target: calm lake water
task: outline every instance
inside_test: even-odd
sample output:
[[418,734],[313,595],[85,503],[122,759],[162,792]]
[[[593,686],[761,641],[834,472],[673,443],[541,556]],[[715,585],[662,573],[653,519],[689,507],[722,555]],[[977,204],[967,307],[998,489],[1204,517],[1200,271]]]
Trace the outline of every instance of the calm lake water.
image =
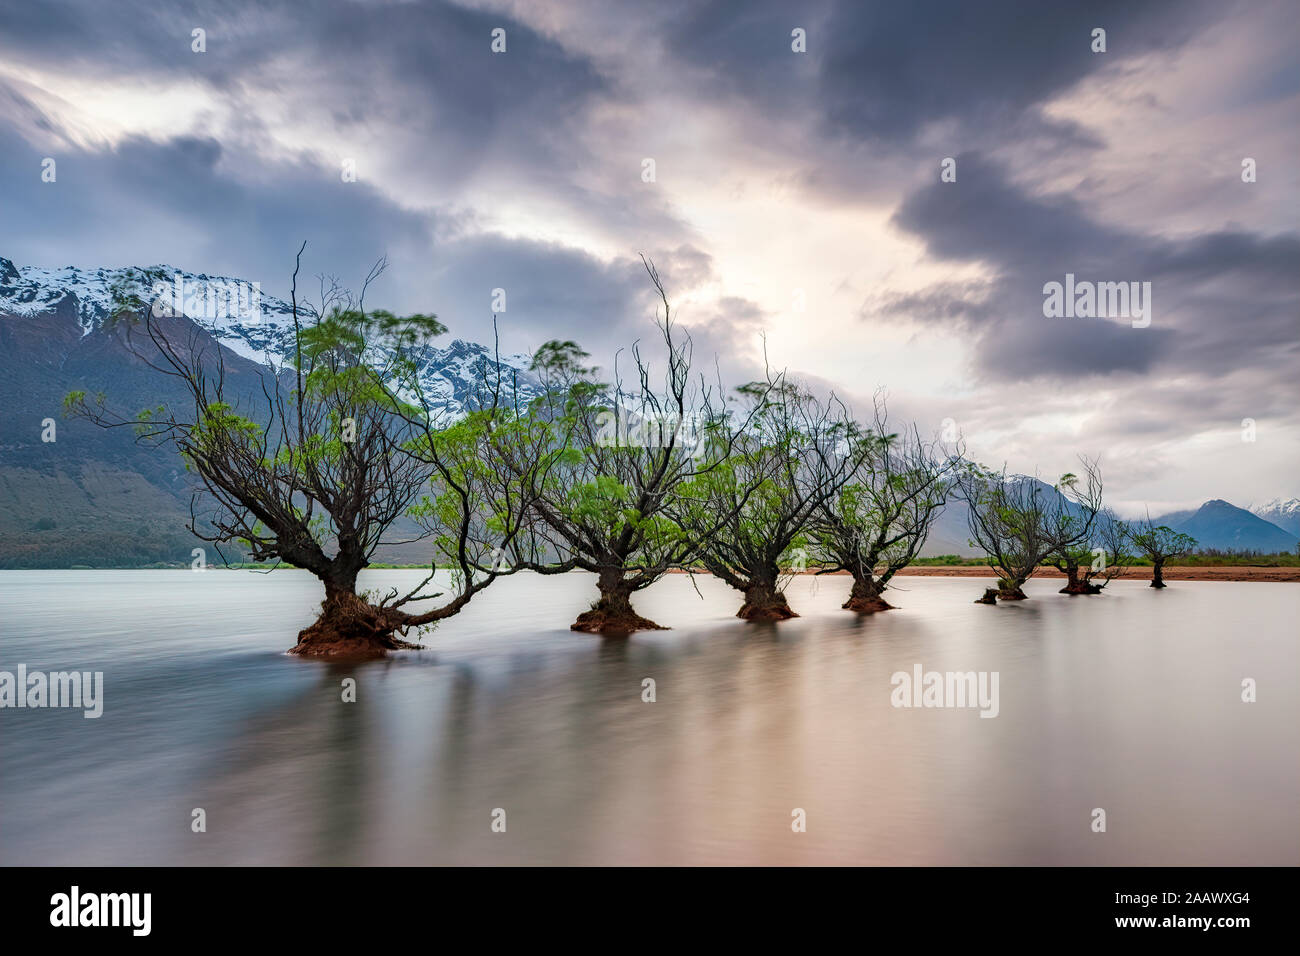
[[[266,574],[214,571],[0,571],[0,669],[104,671],[104,716],[87,720],[77,710],[0,710],[0,862],[8,864],[1300,864],[1300,584],[1175,582],[1164,592],[1121,581],[1096,598],[1067,598],[1051,580],[1030,581],[1028,603],[995,607],[973,605],[985,582],[973,579],[905,578],[891,599],[900,609],[862,620],[840,609],[848,579],[800,577],[787,592],[801,618],[773,626],[735,620],[740,596],[711,580],[671,576],[640,596],[637,609],[674,629],[608,641],[566,629],[595,595],[590,576],[518,576],[496,584],[426,640],[430,649],[351,667],[284,656],[322,595],[314,580],[293,570]],[[923,670],[998,672],[999,715],[985,720],[973,709],[892,707],[891,674]],[[365,587],[415,582],[419,572],[374,571]],[[206,810],[207,833],[191,833],[191,810]],[[1258,702],[1241,702],[1243,678],[1258,682]],[[356,678],[357,703],[341,702],[341,682]],[[1107,811],[1106,833],[1091,832],[1093,808]],[[806,812],[807,833],[791,832],[795,807]],[[506,833],[490,829],[496,808],[506,810]],[[646,677],[656,681],[656,702],[641,700]]]

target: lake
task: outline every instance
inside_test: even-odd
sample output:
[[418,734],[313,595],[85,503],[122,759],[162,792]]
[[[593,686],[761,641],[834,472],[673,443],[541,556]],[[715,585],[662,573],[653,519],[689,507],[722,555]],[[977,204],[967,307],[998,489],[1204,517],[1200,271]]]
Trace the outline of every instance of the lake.
[[[671,575],[637,598],[638,611],[673,629],[611,640],[570,632],[567,624],[596,597],[590,575],[520,575],[498,582],[427,638],[428,649],[349,666],[284,656],[323,594],[303,572],[0,571],[0,669],[103,671],[103,715],[91,720],[75,709],[0,709],[0,863],[29,864],[1300,864],[1300,584],[1175,582],[1164,592],[1118,580],[1101,597],[1065,597],[1054,579],[1030,580],[1027,603],[977,606],[981,579],[906,577],[889,597],[899,609],[863,619],[841,609],[848,578],[800,576],[786,592],[800,618],[774,625],[738,621],[739,594],[710,579]],[[997,673],[997,717],[971,707],[897,707],[895,673],[912,674],[921,671]],[[366,588],[415,583],[420,571],[367,571]],[[206,813],[206,833],[191,832],[193,809]],[[1246,678],[1257,681],[1257,702],[1241,701]],[[341,700],[346,678],[356,680],[356,702]],[[1106,832],[1093,832],[1096,808],[1105,810]],[[654,680],[654,702],[642,701],[644,679]],[[798,809],[807,832],[793,832]]]

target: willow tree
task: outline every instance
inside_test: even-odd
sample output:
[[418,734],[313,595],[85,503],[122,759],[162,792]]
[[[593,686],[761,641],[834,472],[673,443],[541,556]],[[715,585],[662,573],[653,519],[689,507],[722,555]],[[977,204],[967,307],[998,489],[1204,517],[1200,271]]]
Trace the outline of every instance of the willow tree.
[[844,608],[864,614],[893,608],[883,596],[892,578],[916,558],[951,491],[951,473],[962,453],[960,444],[950,454],[937,442],[924,439],[915,425],[898,432],[891,431],[884,399],[878,394],[874,403],[874,418],[867,428],[854,423],[846,436],[855,470],[837,494],[824,499],[815,520],[815,558],[820,573],[849,572],[853,583]]
[[1137,525],[1132,532],[1133,545],[1153,564],[1153,576],[1149,587],[1158,588],[1166,587],[1163,577],[1163,567],[1168,560],[1191,552],[1197,545],[1196,539],[1190,536],[1163,525],[1155,525],[1148,516],[1145,520]]
[[1027,599],[1022,587],[1039,565],[1053,554],[1075,548],[1090,535],[1101,507],[1102,485],[1097,461],[1082,458],[1083,478],[1068,472],[1052,487],[1035,478],[994,471],[972,464],[956,471],[957,490],[968,506],[968,526],[972,545],[981,548],[991,568],[999,574],[998,589],[987,589],[978,603]]
[[747,423],[717,467],[688,485],[676,503],[675,519],[700,543],[696,560],[709,572],[745,596],[736,616],[749,620],[781,620],[795,617],[784,592],[793,572],[808,567],[812,524],[827,501],[837,495],[855,471],[855,456],[865,449],[845,442],[851,419],[842,403],[833,396],[823,402],[781,375],[737,389],[748,405]]
[[[601,381],[598,368],[585,364],[590,355],[572,341],[550,341],[535,352],[532,368],[542,386],[530,409],[532,420],[545,434],[544,474],[531,505],[536,519],[530,530],[553,560],[527,562],[527,566],[544,574],[579,569],[595,574],[599,598],[571,625],[574,630],[611,635],[661,627],[635,611],[630,598],[694,555],[699,542],[669,517],[681,487],[718,464],[703,454],[707,436],[729,428],[714,389],[692,375],[693,347],[689,336],[678,333],[664,287],[652,263],[644,264],[663,312],[656,310],[656,325],[665,350],[666,368],[658,384],[638,345],[632,348],[633,375],[626,382],[616,366],[611,381]],[[723,458],[730,440],[722,438]]]
[[1076,596],[1100,594],[1109,582],[1121,574],[1133,561],[1130,547],[1131,531],[1128,525],[1108,509],[1103,509],[1097,516],[1089,536],[1079,540],[1065,543],[1046,558],[1045,562],[1066,575],[1068,581],[1059,593]]
[[1093,552],[1095,560],[1089,568],[1087,580],[1102,590],[1117,577],[1122,575],[1136,560],[1133,544],[1133,528],[1131,524],[1121,519],[1111,509],[1105,509],[1099,517],[1093,537]]
[[[356,298],[325,280],[317,304],[299,299],[296,266],[292,288],[292,354],[282,366],[260,367],[253,373],[256,387],[230,385],[233,378],[248,383],[247,368],[232,378],[223,349],[199,323],[164,312],[132,290],[115,307],[116,326],[130,350],[151,368],[180,387],[184,399],[131,415],[113,411],[104,395],[89,401],[83,391],[69,394],[65,409],[104,427],[134,427],[141,441],[177,450],[195,481],[189,530],[226,558],[226,547],[237,546],[257,562],[282,563],[307,570],[323,583],[325,594],[317,620],[301,632],[292,653],[309,656],[374,656],[413,645],[399,637],[451,616],[504,571],[495,557],[516,538],[528,505],[526,492],[504,497],[493,455],[498,441],[494,406],[454,423],[436,423],[432,409],[411,404],[394,386],[410,380],[415,348],[446,330],[434,315],[366,311],[365,291],[384,269],[380,261]],[[358,593],[358,577],[382,544],[427,540],[431,554],[429,575],[413,589],[373,595]],[[450,592],[427,590],[439,566],[450,566]],[[413,518],[416,529],[403,535],[397,525]]]

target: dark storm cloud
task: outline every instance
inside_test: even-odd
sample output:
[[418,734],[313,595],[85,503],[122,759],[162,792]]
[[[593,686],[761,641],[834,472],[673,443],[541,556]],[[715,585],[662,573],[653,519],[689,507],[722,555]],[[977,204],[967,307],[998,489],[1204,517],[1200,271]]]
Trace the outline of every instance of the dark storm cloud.
[[[1058,195],[1034,195],[1008,180],[1002,168],[973,153],[958,157],[958,182],[929,184],[904,199],[893,219],[895,226],[924,240],[928,254],[939,261],[984,264],[993,274],[990,280],[943,284],[914,293],[885,297],[867,304],[864,315],[905,316],[922,325],[958,326],[975,339],[976,369],[989,379],[1015,381],[1044,377],[1075,379],[1101,374],[1149,372],[1161,364],[1166,371],[1217,378],[1252,365],[1268,371],[1281,355],[1296,354],[1300,295],[1300,237],[1293,234],[1269,237],[1222,230],[1178,240],[1143,233],[1138,222],[1112,226],[1098,222],[1083,203]],[[1063,281],[1068,272],[1081,281],[1152,282],[1153,306],[1150,328],[1134,328],[1125,320],[1044,317],[1043,285]]]
[[[573,167],[571,132],[573,122],[606,85],[588,63],[508,16],[471,11],[449,3],[386,3],[286,2],[199,4],[162,7],[152,3],[90,3],[18,4],[0,32],[0,58],[44,68],[54,62],[71,75],[200,82],[222,96],[237,100],[267,87],[291,109],[327,123],[362,144],[379,139],[390,150],[410,148],[407,135],[421,142],[411,162],[420,163],[428,182],[446,186],[477,170],[488,159],[534,171],[540,181],[565,179],[551,172]],[[506,30],[507,51],[501,55],[491,52],[492,29]],[[191,52],[191,30],[206,30],[206,53]]]
[[[1,122],[4,254],[22,264],[102,266],[153,263],[165,256],[174,266],[259,280],[268,291],[283,293],[298,244],[308,239],[305,271],[331,273],[350,285],[381,255],[390,258],[390,270],[371,293],[395,308],[437,310],[458,334],[474,339],[490,325],[490,291],[508,289],[512,336],[520,346],[558,335],[612,348],[618,336],[643,332],[637,319],[649,316],[648,282],[633,250],[609,264],[577,248],[474,231],[474,211],[411,209],[391,183],[370,183],[365,169],[349,184],[304,142],[299,153],[270,159],[249,152],[247,139],[268,134],[256,112],[239,110],[234,139],[184,135],[163,140],[134,137],[102,149],[81,147],[32,100],[14,87],[0,83],[1,112],[62,142],[37,148]],[[450,4],[286,3],[206,5],[54,4],[36,14],[27,6],[16,7],[0,33],[0,56],[48,68],[53,61],[84,77],[201,81],[237,105],[241,97],[269,95],[298,112],[317,111],[325,127],[405,160],[406,176],[455,203],[460,181],[494,163],[520,193],[543,191],[581,205],[605,223],[649,237],[648,251],[668,240],[658,259],[665,280],[680,287],[708,277],[710,257],[681,242],[684,232],[660,200],[644,190],[600,196],[573,184],[573,173],[585,162],[571,131],[606,85],[587,62],[507,16],[470,11]],[[40,160],[51,151],[59,163],[57,183],[40,182]],[[207,30],[207,53],[190,52],[190,30]],[[491,30],[506,29],[507,53],[491,53]],[[270,84],[279,94],[249,94]]]
[[[1136,3],[1115,0],[1078,4],[1006,0],[976,3],[948,0],[922,3],[838,3],[825,26],[827,47],[819,81],[830,125],[850,135],[908,139],[930,122],[952,120],[971,130],[1015,124],[1022,113],[1045,103],[1090,73],[1123,58],[1179,46],[1203,27],[1207,4],[1169,1]],[[1106,29],[1107,53],[1097,54],[1091,51],[1091,32],[1098,27]]]
[[[307,238],[311,268],[351,281],[382,254],[391,260],[382,286],[394,307],[449,312],[478,329],[495,286],[517,291],[516,308],[529,304],[532,328],[552,322],[609,339],[642,302],[636,247],[676,249],[670,259],[675,281],[698,282],[711,268],[662,198],[645,188],[599,193],[576,181],[578,171],[597,162],[583,152],[575,129],[608,87],[587,61],[507,16],[440,3],[282,3],[171,6],[161,10],[150,4],[57,3],[37,16],[22,6],[0,32],[0,56],[44,68],[56,62],[84,79],[200,81],[234,111],[220,139],[189,135],[160,140],[135,137],[103,149],[82,147],[23,92],[0,81],[0,122],[7,114],[22,126],[1,129],[5,222],[24,224],[18,233],[6,231],[4,253],[20,263],[94,266],[154,262],[164,254],[178,266],[239,275],[280,291],[298,245]],[[473,233],[477,211],[463,207],[462,185],[488,168],[508,187],[501,199],[544,195],[633,240],[624,260],[609,266],[583,251],[549,243]],[[328,148],[310,141],[261,151],[272,134],[262,104],[272,104],[329,133]],[[360,164],[357,182],[342,183],[334,154],[348,141],[391,164],[384,172]],[[39,182],[40,159],[52,150],[60,166],[57,185]],[[60,147],[33,147],[17,130],[48,132]],[[190,30],[207,30],[207,53],[190,52]],[[491,33],[505,28],[507,53],[491,53]],[[629,160],[628,182],[639,186],[637,163]],[[448,208],[426,208],[444,197]]]
[[[223,163],[223,146],[211,139],[181,138],[161,143],[131,138],[112,151],[60,154],[54,184],[40,180],[42,154],[0,122],[0,179],[8,185],[0,201],[1,254],[22,266],[111,266],[164,264],[258,281],[267,292],[285,296],[297,246],[306,239],[303,275],[331,274],[353,287],[376,259],[387,255],[391,266],[370,292],[371,305],[437,312],[456,337],[490,342],[492,290],[506,289],[508,309],[499,319],[504,348],[528,351],[552,337],[574,338],[597,355],[607,356],[639,337],[655,337],[653,288],[634,251],[607,263],[582,250],[560,244],[452,228],[441,236],[434,216],[405,210],[363,182],[341,183],[337,172],[296,163],[264,168],[252,183],[231,175]],[[712,276],[711,257],[691,245],[646,249],[669,290],[689,288]],[[721,309],[710,326],[712,348],[727,341],[726,319],[748,319],[744,310]]]
[[[656,316],[662,314],[662,305],[639,256],[629,255],[605,262],[581,250],[552,243],[483,234],[452,240],[435,248],[432,297],[451,335],[486,342],[492,335],[492,293],[501,288],[506,294],[506,311],[496,316],[505,351],[531,351],[550,338],[575,339],[604,367],[609,367],[615,352],[640,341],[648,357],[660,352]],[[742,297],[724,297],[706,310],[684,309],[672,290],[688,288],[711,277],[712,264],[708,256],[692,246],[643,251],[665,286],[682,335],[691,335],[697,361],[711,368],[716,356],[751,375],[763,311]]]
[[546,242],[514,239],[494,234],[477,234],[448,242],[435,249],[432,274],[433,298],[439,304],[440,316],[455,335],[482,341],[491,332],[493,290],[504,290],[506,310],[497,317],[503,335],[532,349],[551,337],[572,338],[590,349],[616,339],[633,324],[649,283],[640,262],[625,257],[608,264],[581,250]]
[[[794,5],[777,0],[687,4],[673,20],[667,45],[672,54],[710,78],[718,91],[749,98],[764,111],[793,108],[813,112],[831,134],[883,145],[908,143],[928,125],[948,121],[959,125],[966,143],[972,136],[1051,135],[1078,144],[1099,144],[1075,125],[1042,117],[1036,109],[1093,72],[1124,59],[1180,46],[1226,11],[1211,4],[1199,2],[1105,0],[1085,5],[1035,2],[1031,0],[938,0],[916,3],[864,3],[853,0],[828,0]],[[807,30],[807,54],[792,54],[790,33],[795,26]],[[1092,53],[1091,32],[1096,26],[1107,30],[1107,53]]]
[[268,291],[280,288],[292,268],[293,254],[305,238],[325,271],[364,272],[363,265],[388,252],[429,247],[429,218],[402,210],[363,183],[341,183],[337,173],[298,165],[264,166],[255,182],[235,179],[222,167],[223,147],[216,140],[185,137],[161,143],[131,138],[109,152],[58,152],[55,183],[41,181],[42,154],[0,122],[0,179],[7,184],[0,205],[5,255],[21,265],[119,266],[153,264],[165,255],[178,267],[260,281]]
[[1006,179],[1004,169],[979,154],[965,153],[956,156],[957,183],[934,182],[906,196],[892,219],[899,228],[923,238],[932,256],[951,261],[995,261],[1008,270],[1028,271],[1052,266],[1064,256],[1081,269],[1097,265],[1114,243],[1124,241],[1123,231],[1092,221],[1077,201],[1067,196],[1031,196]]

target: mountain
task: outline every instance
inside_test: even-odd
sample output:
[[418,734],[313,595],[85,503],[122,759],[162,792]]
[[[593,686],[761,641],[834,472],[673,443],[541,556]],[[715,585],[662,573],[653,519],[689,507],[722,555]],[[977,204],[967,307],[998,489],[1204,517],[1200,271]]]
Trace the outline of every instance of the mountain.
[[975,556],[976,550],[967,544],[970,536],[967,524],[967,505],[959,499],[951,499],[932,525],[926,540],[919,553],[923,557],[933,557],[948,555]]
[[[286,366],[294,353],[294,326],[291,306],[281,299],[262,293],[258,284],[235,278],[189,273],[164,265],[141,268],[82,270],[71,267],[54,270],[26,267],[19,269],[9,260],[0,257],[0,318],[25,319],[60,316],[75,323],[83,337],[102,333],[113,303],[131,295],[158,304],[154,315],[180,315],[194,323],[230,352],[261,365]],[[490,366],[494,358],[486,346],[457,339],[443,349],[429,343],[414,350],[421,386],[434,409],[456,415],[463,413],[485,364]],[[527,370],[531,358],[526,355],[502,356],[501,365],[515,371],[524,400],[537,395],[536,380]]]
[[1285,499],[1275,498],[1261,506],[1251,509],[1255,515],[1295,535],[1300,536],[1300,499],[1296,498]]
[[[161,562],[189,562],[192,547],[205,546],[185,531],[190,516],[191,480],[174,450],[139,446],[128,429],[106,429],[62,417],[63,398],[71,390],[106,394],[114,407],[132,411],[165,403],[186,403],[185,394],[165,376],[147,366],[126,341],[124,331],[109,324],[111,304],[126,292],[162,304],[154,314],[183,333],[219,347],[226,367],[228,394],[236,400],[259,400],[268,365],[283,367],[293,352],[292,311],[286,303],[241,280],[183,272],[162,265],[144,269],[23,269],[0,257],[0,567],[122,566]],[[481,344],[455,339],[443,348],[427,343],[416,354],[419,382],[435,412],[455,419],[470,405],[484,370],[493,368],[493,352]],[[502,357],[502,370],[517,381],[524,401],[536,394],[537,381],[527,370],[528,356]],[[379,560],[421,560],[395,553],[379,556]],[[209,561],[218,559],[208,544]]]
[[[1197,539],[1197,550],[1252,551],[1271,553],[1294,551],[1300,541],[1296,534],[1256,513],[1232,505],[1220,498],[1206,502],[1198,508],[1172,512],[1151,518],[1154,524],[1165,525]],[[948,554],[972,555],[975,551],[968,544],[967,505],[957,498],[948,503],[943,514],[935,522],[920,555],[927,557]],[[1300,502],[1271,502],[1261,510],[1268,514],[1278,514],[1300,525]]]
[[1295,535],[1247,510],[1232,505],[1221,499],[1212,499],[1194,511],[1173,512],[1152,520],[1157,524],[1163,524],[1196,538],[1198,551],[1209,549],[1273,553],[1284,551],[1294,551],[1299,540]]

